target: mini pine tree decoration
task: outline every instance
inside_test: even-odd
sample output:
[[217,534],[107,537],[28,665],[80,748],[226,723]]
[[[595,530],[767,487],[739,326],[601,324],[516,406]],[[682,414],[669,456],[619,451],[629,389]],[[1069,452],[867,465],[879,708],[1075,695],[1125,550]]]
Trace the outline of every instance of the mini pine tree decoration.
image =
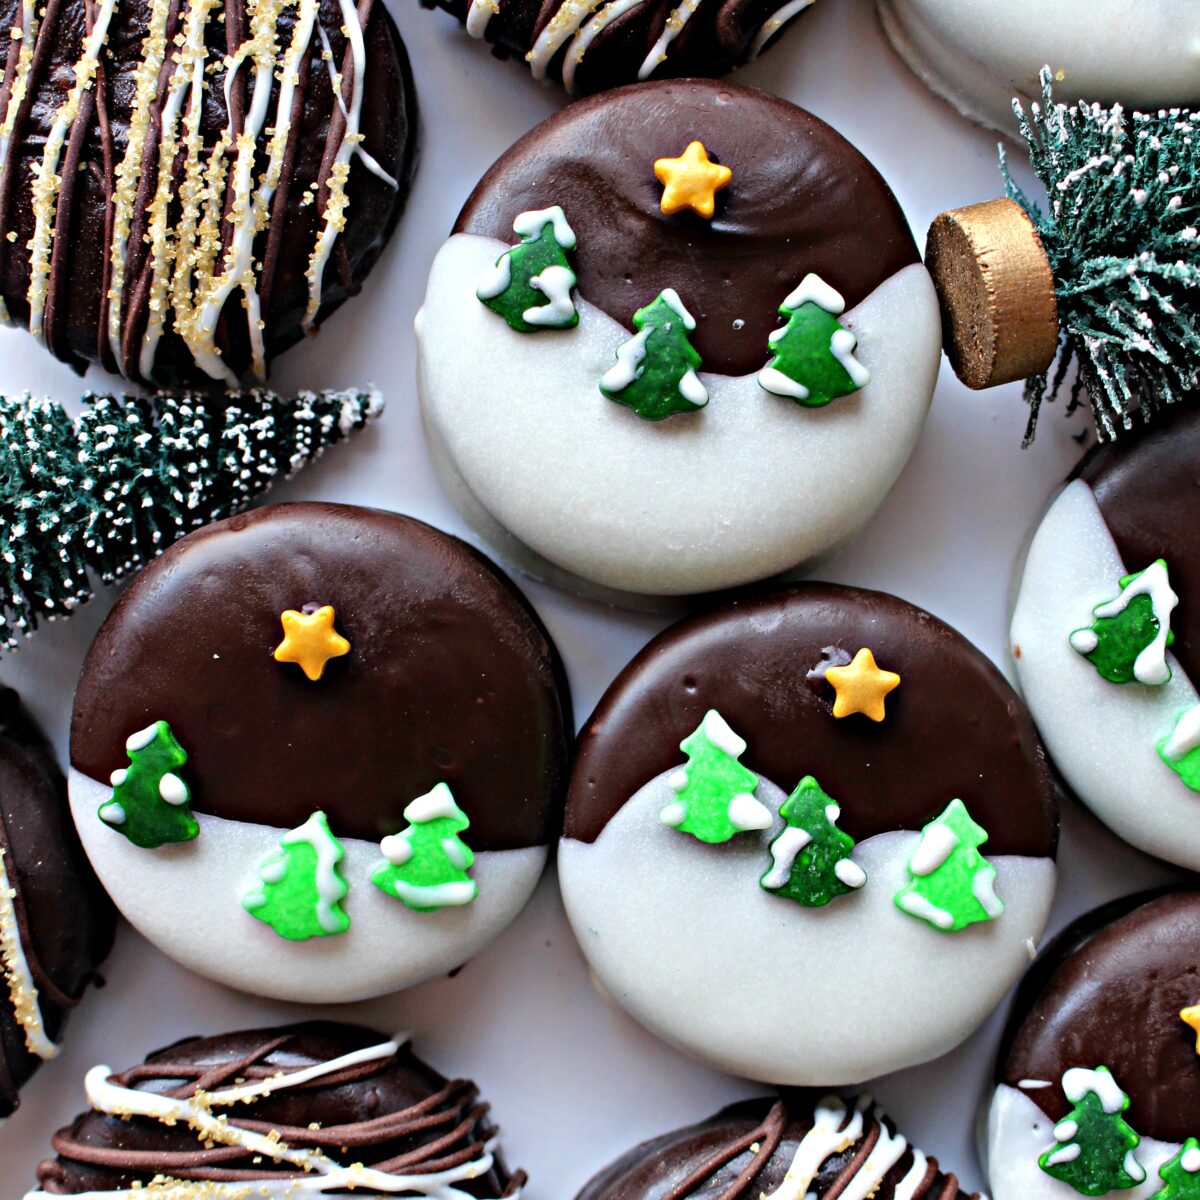
[[242,896],[242,905],[249,914],[270,926],[281,937],[294,941],[341,934],[349,928],[350,920],[340,904],[350,890],[338,867],[346,852],[330,830],[324,812],[313,813],[303,825],[284,834],[279,848],[263,861],[259,869],[261,885]]
[[617,363],[604,374],[599,387],[605,396],[632,409],[638,416],[648,420],[661,420],[676,414],[695,411],[708,403],[708,393],[695,371],[702,361],[687,336],[696,329],[695,321],[673,289],[667,288],[650,304],[634,313],[633,322],[638,332],[616,349]]
[[1200,1142],[1195,1138],[1188,1138],[1174,1157],[1160,1167],[1159,1175],[1165,1186],[1152,1196],[1150,1200],[1200,1200]]
[[837,828],[841,808],[822,790],[813,776],[806,776],[780,808],[780,816],[788,823],[771,844],[772,867],[761,877],[760,884],[766,891],[809,907],[822,907],[837,897],[861,888],[867,881],[866,872],[850,859],[856,842],[850,835]]
[[1141,1139],[1120,1115],[1129,1108],[1129,1099],[1121,1090],[1107,1067],[1101,1066],[1095,1069],[1071,1068],[1062,1077],[1062,1089],[1074,1108],[1054,1129],[1056,1144],[1038,1158],[1040,1169],[1084,1195],[1094,1197],[1134,1187],[1144,1182],[1147,1174],[1134,1153]]
[[1104,679],[1119,684],[1133,681],[1152,686],[1163,685],[1170,680],[1172,672],[1164,654],[1175,639],[1170,627],[1171,615],[1178,603],[1178,595],[1171,589],[1166,561],[1160,558],[1143,571],[1122,577],[1118,582],[1119,596],[1093,608],[1094,621],[1089,627],[1076,630],[1069,636],[1072,648],[1088,659]]
[[478,886],[468,873],[474,861],[474,854],[458,835],[470,827],[469,819],[457,804],[448,785],[441,781],[428,793],[411,802],[404,810],[404,819],[410,823],[408,828],[383,839],[380,848],[385,860],[372,874],[372,881],[380,890],[400,900],[408,907],[420,913],[447,907],[458,907],[471,903],[478,895]]
[[0,644],[11,649],[19,636],[32,633],[39,620],[66,616],[92,596],[89,572],[108,584],[149,561],[190,530],[240,511],[278,479],[288,477],[382,411],[382,398],[375,392],[306,392],[291,400],[262,389],[219,397],[187,394],[140,397],[87,396],[78,421],[50,400],[0,397]]
[[1078,368],[1067,411],[1073,411],[1088,394],[1101,441],[1110,439],[1195,391],[1200,379],[1200,114],[1174,108],[1146,114],[1082,103],[1072,108],[1053,100],[1050,71],[1042,71],[1043,101],[1027,114],[1019,102],[1013,104],[1036,173],[1051,200],[1046,211],[1028,198],[1013,179],[1001,152],[1007,195],[1028,213],[1049,259],[1061,334],[1056,368],[1028,378],[1025,395],[1031,409],[1025,444],[1034,438],[1041,403],[1062,394],[1073,366]]
[[140,847],[150,849],[194,839],[199,833],[199,824],[190,810],[190,791],[178,772],[188,758],[166,721],[160,720],[128,737],[126,747],[130,766],[113,771],[110,780],[114,790],[113,797],[99,807],[98,816],[106,824]]
[[503,318],[514,331],[532,333],[548,329],[567,329],[578,325],[579,318],[571,293],[577,278],[567,262],[566,251],[575,249],[576,239],[561,207],[554,206],[545,209],[520,213],[512,225],[522,241],[503,253],[476,291],[478,299]]
[[896,905],[907,914],[926,921],[939,931],[956,932],[970,925],[994,919],[1002,914],[1004,906],[994,892],[995,869],[977,850],[988,838],[987,832],[972,819],[962,801],[956,797],[940,815],[923,829],[920,842],[909,864],[910,882],[895,897]]
[[745,741],[733,731],[716,710],[709,710],[698,728],[683,741],[680,748],[689,757],[687,766],[673,772],[667,781],[677,798],[660,811],[662,824],[689,834],[704,842],[713,844],[726,842],[739,833],[769,828],[772,822],[771,812],[753,796],[759,778],[738,761],[747,748]]
[[788,322],[769,336],[768,343],[773,356],[758,375],[759,384],[769,392],[792,399],[806,407],[820,407],[866,386],[871,374],[853,355],[858,343],[855,335],[841,325],[837,318],[845,309],[843,296],[811,272],[783,302],[779,310]]

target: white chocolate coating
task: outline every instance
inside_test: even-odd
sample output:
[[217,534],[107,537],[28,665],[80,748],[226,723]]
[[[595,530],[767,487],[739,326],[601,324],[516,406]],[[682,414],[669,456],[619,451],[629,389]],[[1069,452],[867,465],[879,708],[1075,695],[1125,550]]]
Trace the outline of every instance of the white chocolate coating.
[[1051,757],[1073,791],[1119,836],[1145,852],[1191,869],[1200,869],[1200,798],[1159,757],[1155,744],[1172,733],[1178,715],[1198,703],[1197,691],[1171,653],[1166,655],[1173,677],[1161,686],[1109,683],[1069,643],[1071,632],[1091,624],[1093,608],[1115,597],[1119,578],[1150,564],[1124,564],[1086,481],[1071,482],[1052,504],[1030,544],[1011,625],[1011,646],[1019,683]]
[[[1074,1188],[1044,1172],[1038,1164],[1039,1156],[1056,1145],[1053,1122],[1019,1089],[1000,1083],[994,1092],[988,1112],[985,1159],[992,1200],[1078,1200],[1079,1194]],[[1146,1171],[1146,1179],[1136,1187],[1113,1193],[1125,1200],[1149,1200],[1164,1187],[1157,1169],[1178,1153],[1180,1146],[1143,1138],[1135,1152],[1137,1160]]]
[[[857,845],[852,859],[868,873],[864,888],[813,910],[763,891],[758,880],[771,861],[769,845],[782,824],[711,848],[661,825],[657,813],[672,797],[668,772],[645,785],[613,817],[593,845],[566,838],[559,849],[559,875],[568,917],[600,985],[646,1027],[681,1050],[721,1070],[760,1081],[786,1085],[841,1086],[927,1061],[961,1043],[990,1013],[1022,972],[1046,924],[1057,874],[1051,859],[996,855],[997,889],[1007,908],[999,919],[947,935],[899,911],[893,899],[908,879],[907,865],[921,838],[918,832],[894,832],[870,838]],[[776,815],[786,793],[762,779],[755,794]]]
[[338,866],[351,888],[342,905],[352,921],[347,933],[300,942],[287,941],[243,910],[242,895],[260,884],[259,865],[278,845],[284,829],[197,814],[201,832],[195,840],[154,850],[140,849],[96,817],[98,806],[111,795],[111,788],[72,769],[69,778],[71,809],[81,840],[99,879],[125,917],[152,943],[184,966],[230,987],[278,999],[310,1003],[349,1002],[397,991],[459,967],[492,940],[516,917],[534,891],[547,857],[546,847],[477,852],[471,873],[480,890],[470,905],[418,913],[373,886],[369,875],[383,859],[378,843],[340,838],[346,856]]
[[506,247],[494,240],[466,234],[452,236],[435,259],[423,308],[417,319],[420,394],[432,451],[451,496],[480,533],[524,571],[621,600],[628,594],[665,596],[710,591],[762,579],[812,562],[852,538],[880,504],[903,467],[920,433],[934,387],[940,355],[940,322],[935,294],[925,268],[916,264],[898,272],[841,320],[859,337],[857,356],[872,376],[868,387],[820,409],[807,409],[762,390],[754,376],[699,375],[710,396],[704,410],[650,423],[602,395],[598,384],[630,333],[580,296],[577,329],[518,335],[474,296],[476,287]]
[[1152,111],[1165,107],[1200,106],[1200,0],[1023,0],[878,0],[882,25],[901,59],[935,92],[972,120],[1014,137],[1018,133],[1010,102],[1018,95],[1026,102],[1039,94],[1038,73],[1047,64],[1055,74],[1057,98],[1072,104],[1081,99]]

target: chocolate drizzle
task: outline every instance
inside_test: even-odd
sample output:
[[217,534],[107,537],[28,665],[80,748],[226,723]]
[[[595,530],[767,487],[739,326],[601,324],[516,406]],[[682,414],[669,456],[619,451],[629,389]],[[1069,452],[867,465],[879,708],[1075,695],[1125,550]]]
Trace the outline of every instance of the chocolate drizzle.
[[[144,1064],[88,1084],[93,1104],[143,1092],[152,1108],[159,1097],[195,1105],[193,1123],[93,1110],[55,1134],[52,1143],[56,1156],[38,1167],[38,1182],[49,1195],[126,1188],[162,1177],[183,1182],[241,1184],[336,1177],[333,1163],[360,1164],[368,1172],[413,1179],[405,1194],[443,1195],[433,1177],[447,1173],[461,1193],[487,1200],[518,1195],[525,1175],[508,1172],[494,1145],[496,1133],[475,1085],[465,1080],[448,1081],[414,1056],[408,1046],[391,1043],[368,1030],[328,1022],[187,1040],[150,1056]],[[224,1131],[215,1140],[200,1125],[214,1110],[224,1117]],[[261,1090],[266,1094],[218,1107],[210,1097]],[[279,1151],[276,1160],[255,1139],[268,1138]],[[288,1154],[305,1156],[309,1170],[285,1160]],[[288,1077],[305,1071],[303,1082],[291,1084]]]
[[0,311],[28,326],[52,352],[81,370],[92,359],[137,381],[213,380],[232,385],[248,373],[264,378],[270,357],[291,344],[354,291],[373,263],[399,214],[413,161],[415,114],[411,78],[400,39],[384,9],[371,1],[289,0],[113,0],[49,0],[42,11],[33,0],[0,0]]
[[471,36],[488,40],[501,56],[513,55],[528,63],[535,78],[560,81],[569,92],[593,92],[653,77],[719,76],[756,57],[811,6],[809,0],[652,0],[420,0],[426,8],[440,7],[462,21]]
[[[802,1188],[793,1177],[788,1186],[821,1200],[835,1200],[848,1194],[870,1194],[873,1200],[966,1200],[954,1175],[941,1173],[936,1161],[909,1147],[865,1096],[844,1104],[831,1097],[819,1102],[813,1093],[792,1092],[777,1100],[753,1100],[730,1106],[708,1120],[641,1144],[599,1173],[582,1191],[577,1200],[759,1200],[780,1190],[793,1166],[803,1160],[815,1174]],[[845,1148],[823,1151],[841,1143]]]

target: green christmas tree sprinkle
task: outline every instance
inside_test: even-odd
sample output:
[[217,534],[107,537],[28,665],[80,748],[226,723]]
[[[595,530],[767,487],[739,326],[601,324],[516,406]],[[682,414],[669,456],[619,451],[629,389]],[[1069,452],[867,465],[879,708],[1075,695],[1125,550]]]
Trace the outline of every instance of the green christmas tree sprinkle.
[[1200,1200],[1200,1142],[1195,1138],[1188,1138],[1174,1157],[1160,1167],[1159,1175],[1164,1184],[1163,1188],[1154,1194],[1151,1200]]
[[695,330],[695,322],[674,290],[667,288],[650,304],[635,313],[633,319],[637,334],[617,348],[615,365],[603,375],[599,387],[605,396],[632,409],[640,417],[647,420],[661,420],[673,415],[695,411],[708,403],[708,394],[695,371],[701,364],[700,356],[691,344],[688,335]]
[[1045,212],[1022,193],[1001,156],[1007,194],[1028,212],[1048,255],[1054,281],[1061,340],[1056,369],[1026,381],[1030,416],[1024,443],[1032,442],[1041,404],[1063,393],[1074,366],[1078,369],[1067,410],[1073,412],[1087,392],[1101,440],[1108,440],[1185,398],[1200,382],[1200,114],[1177,108],[1144,114],[1082,103],[1072,108],[1053,100],[1050,71],[1042,72],[1042,102],[1027,115],[1020,102],[1013,103],[1033,168],[1051,200]]
[[427,912],[446,907],[458,907],[471,903],[478,894],[477,884],[467,874],[474,861],[474,854],[458,835],[469,828],[471,822],[457,804],[449,787],[444,782],[438,784],[428,793],[411,802],[404,810],[404,819],[409,822],[409,827],[382,840],[381,848],[385,861],[372,873],[372,881],[380,890],[398,899],[414,911]]
[[1063,1075],[1062,1086],[1067,1098],[1074,1106],[1071,1112],[1054,1127],[1055,1144],[1038,1158],[1040,1169],[1084,1195],[1094,1197],[1134,1187],[1144,1182],[1147,1174],[1134,1153],[1141,1139],[1120,1115],[1129,1108],[1129,1099],[1121,1090],[1106,1066],[1094,1069],[1072,1068]]
[[1157,752],[1164,763],[1177,774],[1189,789],[1200,792],[1200,704],[1196,704],[1178,716],[1171,734],[1156,742]]
[[190,791],[178,773],[189,758],[165,720],[160,720],[127,738],[126,744],[129,766],[115,770],[110,779],[114,789],[112,798],[99,806],[98,815],[103,822],[139,847],[150,849],[191,840],[199,835],[199,824],[190,810]]
[[375,392],[304,392],[293,400],[256,390],[219,397],[187,394],[144,397],[86,396],[84,411],[77,421],[50,400],[0,397],[0,645],[10,649],[42,619],[62,618],[92,597],[90,572],[108,584],[151,560],[188,531],[242,510],[279,478],[288,477],[382,411],[382,398]]
[[571,328],[579,324],[579,316],[571,296],[577,278],[568,264],[566,251],[575,249],[576,239],[560,206],[545,209],[521,213],[514,222],[514,231],[522,238],[519,243],[503,253],[476,291],[478,299],[503,318],[513,330],[523,333],[535,333],[542,330]]
[[759,778],[737,761],[746,749],[746,743],[732,730],[716,710],[709,710],[698,728],[683,741],[680,748],[688,757],[688,765],[672,773],[667,781],[677,798],[661,810],[660,819],[663,824],[689,834],[704,842],[713,844],[726,842],[738,833],[769,828],[772,822],[770,811],[753,796]]
[[242,905],[249,914],[270,926],[283,938],[294,941],[341,934],[349,928],[350,920],[340,903],[348,893],[348,886],[339,869],[345,853],[340,843],[331,833],[324,813],[317,811],[300,827],[282,835],[279,847],[259,867],[260,885],[243,896]]
[[954,799],[938,818],[924,827],[919,845],[909,864],[910,882],[895,896],[895,902],[901,910],[945,932],[956,932],[970,925],[998,918],[1005,908],[994,892],[995,869],[977,850],[988,838],[987,832],[973,820],[960,799]]
[[822,907],[837,897],[861,888],[866,882],[866,873],[850,858],[856,842],[850,835],[837,828],[841,808],[820,788],[814,777],[806,776],[780,808],[780,815],[788,825],[771,844],[772,867],[761,877],[760,883],[765,890],[808,907]]
[[870,378],[869,371],[853,356],[858,339],[836,319],[846,307],[843,297],[818,276],[810,273],[783,302],[778,312],[788,319],[786,325],[771,334],[768,340],[773,357],[758,374],[758,382],[767,391],[790,398],[807,407],[820,407],[866,386]]
[[1118,597],[1093,608],[1093,624],[1070,634],[1070,645],[1090,661],[1103,679],[1120,684],[1136,681],[1153,687],[1165,684],[1172,676],[1164,651],[1175,641],[1170,626],[1171,615],[1179,600],[1170,586],[1166,561],[1160,558],[1145,570],[1120,578]]

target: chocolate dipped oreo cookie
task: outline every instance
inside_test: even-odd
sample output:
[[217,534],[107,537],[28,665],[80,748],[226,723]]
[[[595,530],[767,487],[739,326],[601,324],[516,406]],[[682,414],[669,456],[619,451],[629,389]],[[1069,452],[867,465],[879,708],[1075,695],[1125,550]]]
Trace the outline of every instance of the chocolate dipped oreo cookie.
[[1051,943],[1020,987],[1000,1053],[988,1115],[986,1153],[992,1200],[1070,1200],[1078,1196],[1120,1196],[1135,1200],[1188,1200],[1200,1193],[1200,986],[1196,973],[1200,944],[1200,892],[1182,891],[1136,896],[1109,904],[1078,919]]
[[70,788],[73,816],[96,872],[124,914],[150,941],[188,967],[236,988],[299,1002],[345,1001],[397,990],[460,966],[515,918],[536,885],[558,830],[568,751],[569,701],[556,649],[528,603],[488,560],[461,542],[405,516],[348,506],[309,503],[271,506],[203,528],[183,539],[137,577],[100,630],[83,667],[73,715]]
[[853,536],[884,498],[917,440],[932,393],[941,350],[937,299],[896,200],[874,168],[833,129],[782,99],[742,87],[689,80],[636,85],[576,103],[534,129],[498,160],[473,193],[434,263],[417,325],[421,397],[430,447],[445,486],[466,517],[508,560],[534,575],[619,602],[715,590],[758,580],[810,563]]
[[488,41],[499,55],[526,62],[535,80],[560,82],[570,93],[587,93],[654,78],[722,75],[756,58],[811,6],[814,0],[685,0],[564,0],[420,0],[425,8],[439,7],[460,19],[470,37]]
[[330,1195],[498,1199],[519,1195],[525,1174],[508,1170],[497,1145],[497,1132],[473,1082],[446,1079],[416,1056],[403,1038],[389,1039],[362,1027],[317,1022],[184,1040],[150,1055],[144,1063],[119,1072],[99,1065],[86,1075],[89,1110],[52,1137],[54,1156],[39,1165],[38,1186],[26,1198],[65,1194],[120,1198],[142,1194],[170,1196],[171,1200]]
[[416,114],[412,76],[398,32],[382,4],[329,0],[258,4],[157,0],[54,0],[43,6],[21,0],[0,2],[0,315],[29,329],[52,353],[82,371],[91,362],[141,383],[178,384],[265,378],[271,358],[302,338],[359,288],[390,235],[405,200],[414,161]]
[[39,1066],[57,1055],[69,1012],[76,1007],[112,944],[115,914],[83,855],[69,818],[65,782],[48,745],[20,706],[15,691],[0,688],[0,961],[3,965],[3,983],[0,989],[0,1120],[10,1115],[19,1106],[19,1091]]
[[707,1120],[642,1143],[603,1170],[587,1184],[576,1200],[694,1200],[718,1195],[725,1200],[794,1200],[799,1197],[853,1200],[968,1200],[953,1174],[942,1173],[937,1162],[909,1144],[892,1123],[865,1095],[846,1100],[793,1093],[780,1098],[752,1100],[729,1106]]
[[1141,850],[1194,870],[1200,868],[1200,646],[1200,499],[1195,464],[1200,458],[1200,412],[1182,407],[1148,433],[1092,452],[1052,503],[1034,535],[1024,563],[1011,624],[1011,649],[1019,683],[1057,768],[1080,799],[1118,835]]
[[653,1033],[717,1069],[776,1084],[826,1086],[853,1083],[934,1058],[958,1044],[984,1020],[1023,970],[1045,925],[1054,891],[1058,820],[1054,787],[1032,720],[999,672],[961,636],[926,612],[882,593],[814,583],[739,600],[673,626],[654,640],[621,672],[581,732],[559,855],[560,882],[569,919],[601,987]]

